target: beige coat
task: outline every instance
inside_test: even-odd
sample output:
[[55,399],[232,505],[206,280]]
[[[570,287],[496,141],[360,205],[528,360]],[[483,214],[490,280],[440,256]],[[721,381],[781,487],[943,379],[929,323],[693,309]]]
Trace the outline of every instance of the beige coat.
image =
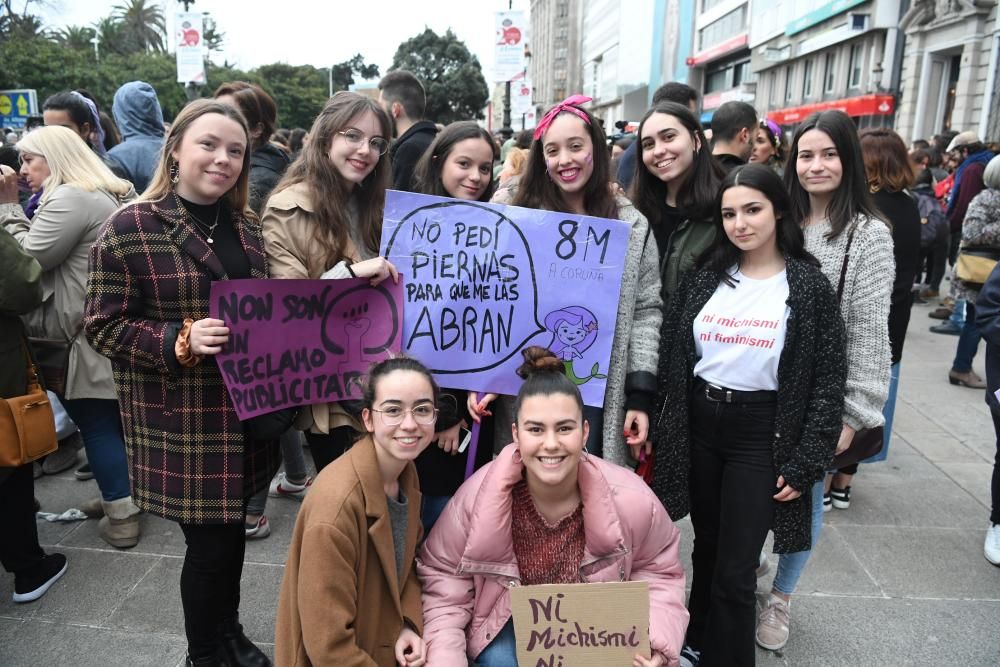
[[[313,207],[307,185],[299,183],[272,195],[267,202],[261,218],[263,235],[269,266],[269,273],[272,278],[287,279],[318,279],[333,268],[333,278],[349,278],[350,274],[344,263],[328,267],[324,251],[314,239]],[[328,434],[332,429],[342,426],[350,426],[360,432],[364,431],[360,423],[354,418],[338,403],[312,405],[301,412],[295,425],[297,429]],[[370,253],[356,245],[349,238],[344,254],[354,262],[370,258]],[[348,216],[354,218],[356,211],[349,206]]]
[[397,571],[391,521],[372,438],[365,438],[324,469],[316,479],[299,512],[286,561],[276,620],[275,662],[278,667],[305,667],[311,665],[344,665],[374,667],[395,667],[394,646],[404,623],[420,635],[422,631],[421,592],[415,569],[415,551],[421,535],[420,512],[421,499],[414,465],[408,462],[399,479],[399,488],[406,497],[408,510],[406,538],[403,553],[403,574],[401,580]]
[[82,333],[85,295],[88,273],[88,261],[90,250],[103,224],[122,204],[114,195],[102,190],[90,192],[65,184],[55,188],[29,221],[18,204],[0,204],[0,222],[41,265],[43,270],[43,305],[24,318],[30,335],[61,340],[72,341],[65,398],[116,399],[113,380],[110,361],[92,348]]

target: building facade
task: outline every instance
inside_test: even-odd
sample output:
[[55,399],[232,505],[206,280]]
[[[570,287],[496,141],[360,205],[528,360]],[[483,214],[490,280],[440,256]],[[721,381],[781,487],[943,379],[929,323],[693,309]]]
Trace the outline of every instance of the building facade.
[[702,94],[702,122],[709,126],[714,111],[726,101],[743,101],[755,103],[755,83],[751,67],[750,38],[751,14],[751,2],[747,0],[695,0],[694,37],[691,51],[684,59],[689,70],[688,83]]
[[899,86],[903,44],[901,31],[902,3],[897,0],[772,0],[753,3],[750,40],[751,61],[757,80],[756,106],[759,112],[783,126],[795,126],[816,110],[839,109],[849,114],[860,127],[893,125]]
[[582,62],[580,52],[581,6],[583,0],[532,0],[530,7],[531,37],[529,44],[531,56],[529,68],[533,90],[533,100],[538,118],[547,109],[572,94],[580,91],[582,83],[580,74]]
[[916,0],[903,17],[901,26],[905,36],[905,53],[902,63],[900,101],[896,129],[907,140],[930,137],[947,130],[961,131],[974,130],[982,137],[994,140],[1000,139],[1000,121],[997,117],[997,64],[998,58],[997,5],[996,1],[948,0]]
[[582,92],[593,98],[592,111],[605,122],[605,128],[610,131],[617,121],[637,120],[646,111],[648,104],[654,28],[655,0],[588,0],[581,8],[581,58]]

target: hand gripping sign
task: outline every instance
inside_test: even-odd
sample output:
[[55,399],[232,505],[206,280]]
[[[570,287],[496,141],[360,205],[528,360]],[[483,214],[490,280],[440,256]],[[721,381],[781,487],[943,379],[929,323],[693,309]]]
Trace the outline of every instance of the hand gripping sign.
[[291,280],[234,280],[213,282],[210,294],[210,315],[224,321],[230,330],[230,340],[216,360],[240,420],[289,407],[361,398],[361,379],[371,364],[400,349],[400,304],[402,287],[388,279],[373,288],[367,279],[329,280]]
[[519,352],[528,345],[548,347],[565,362],[568,376],[579,385],[586,405],[602,407],[617,314],[621,280],[631,227],[622,221],[391,191],[387,192],[381,251],[404,276],[402,349],[430,367],[443,387],[516,394],[521,381],[514,372],[522,360]]

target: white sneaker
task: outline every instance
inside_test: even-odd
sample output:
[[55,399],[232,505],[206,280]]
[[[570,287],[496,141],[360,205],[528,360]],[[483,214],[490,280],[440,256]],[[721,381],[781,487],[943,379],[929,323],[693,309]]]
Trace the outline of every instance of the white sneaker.
[[302,501],[313,481],[311,477],[307,476],[306,481],[302,484],[296,484],[289,481],[285,472],[279,472],[272,481],[269,488],[269,497],[285,497],[292,498]]
[[262,514],[255,524],[244,524],[246,539],[260,539],[265,538],[270,535],[270,527],[266,516]]
[[790,603],[773,594],[769,598],[766,608],[759,614],[755,635],[756,643],[763,648],[774,651],[781,649],[786,645],[789,637],[790,615]]
[[1000,524],[992,524],[987,531],[984,544],[984,554],[986,559],[995,566],[1000,566]]

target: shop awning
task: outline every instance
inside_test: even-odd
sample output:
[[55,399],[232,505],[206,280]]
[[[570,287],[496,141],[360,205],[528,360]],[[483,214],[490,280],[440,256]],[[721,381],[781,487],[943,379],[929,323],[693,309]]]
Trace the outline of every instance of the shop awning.
[[840,110],[852,117],[879,115],[891,115],[895,109],[895,99],[893,95],[877,94],[870,94],[854,97],[820,102],[812,104],[775,110],[768,113],[767,117],[780,125],[789,125],[799,123],[812,113],[828,110]]

